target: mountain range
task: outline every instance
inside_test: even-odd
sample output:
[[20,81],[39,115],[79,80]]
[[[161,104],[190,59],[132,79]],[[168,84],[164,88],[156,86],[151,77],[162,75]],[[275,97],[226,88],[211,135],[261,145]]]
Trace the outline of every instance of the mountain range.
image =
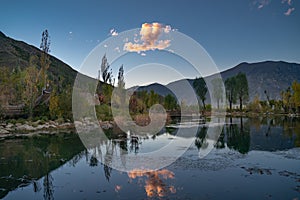
[[[228,78],[234,76],[240,72],[245,73],[248,81],[249,89],[249,93],[250,101],[256,94],[262,100],[266,100],[266,96],[264,92],[266,90],[271,99],[280,99],[280,95],[281,91],[285,90],[291,85],[294,80],[300,82],[300,64],[281,61],[263,61],[265,62],[251,63],[241,63],[234,67],[221,72],[221,75],[224,81]],[[40,50],[37,48],[24,42],[15,40],[8,37],[0,31],[0,68],[5,66],[11,68],[18,66],[23,69],[29,65],[29,58],[31,54],[40,55]],[[128,90],[136,90],[140,91],[144,90],[149,91],[153,90],[157,93],[163,96],[170,94],[172,89],[177,89],[179,98],[179,100],[184,100],[189,104],[191,95],[185,88],[182,88],[183,83],[187,81],[192,85],[194,79],[189,79],[185,80],[180,80],[163,85],[156,83],[145,86],[131,88]],[[49,74],[54,77],[61,77],[67,83],[73,84],[77,71],[62,61],[50,55],[51,64],[49,70]]]
[[[249,88],[249,98],[250,102],[256,95],[262,100],[267,100],[265,90],[271,99],[281,99],[281,92],[289,88],[294,80],[300,82],[300,64],[295,63],[291,63],[280,61],[263,61],[265,62],[252,63],[248,63],[244,62],[234,67],[224,71],[220,73],[224,82],[228,78],[236,75],[240,72],[246,74],[247,79]],[[146,86],[138,87],[134,87],[130,89],[140,91],[144,90],[149,91],[153,90],[157,93],[163,96],[168,94],[172,94],[171,90],[176,88],[179,92],[179,96],[177,96],[180,101],[183,100],[188,104],[192,102],[190,98],[192,95],[191,91],[189,91],[182,87],[183,83],[186,81],[192,85],[195,79],[185,79],[172,82],[166,85],[162,85],[158,83],[151,84]],[[209,103],[209,94],[207,94],[207,100]],[[213,75],[207,78],[212,79]]]

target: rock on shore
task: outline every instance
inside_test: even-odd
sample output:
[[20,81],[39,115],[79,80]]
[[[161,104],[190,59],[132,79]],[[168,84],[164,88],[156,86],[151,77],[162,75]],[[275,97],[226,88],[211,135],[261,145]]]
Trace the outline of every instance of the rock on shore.
[[26,122],[22,124],[23,123],[14,123],[16,124],[5,122],[0,124],[0,135],[12,134],[17,133],[26,133],[44,130],[54,130],[69,129],[74,128],[74,124],[69,122],[61,123],[55,122],[57,121],[42,122],[39,120],[40,121],[32,122]]

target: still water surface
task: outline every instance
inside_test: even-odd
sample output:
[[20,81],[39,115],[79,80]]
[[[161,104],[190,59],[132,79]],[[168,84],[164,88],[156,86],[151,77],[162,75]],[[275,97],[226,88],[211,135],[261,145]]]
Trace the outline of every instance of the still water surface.
[[300,199],[300,119],[294,118],[279,117],[277,118],[233,118],[232,123],[227,119],[220,137],[213,150],[204,159],[199,159],[199,150],[207,145],[205,138],[207,130],[206,125],[199,125],[199,131],[188,151],[174,163],[167,167],[156,171],[132,170],[128,172],[121,172],[113,169],[99,161],[96,156],[104,145],[106,149],[110,145],[115,149],[125,150],[129,154],[137,154],[157,149],[167,144],[172,140],[181,140],[182,138],[176,136],[176,126],[165,127],[159,134],[142,138],[139,142],[135,143],[123,136],[114,137],[114,133],[107,133],[111,141],[99,147],[87,149],[83,146],[79,137],[74,133],[61,133],[57,135],[44,135],[14,139],[8,139],[0,141],[0,198],[7,199],[165,199]]

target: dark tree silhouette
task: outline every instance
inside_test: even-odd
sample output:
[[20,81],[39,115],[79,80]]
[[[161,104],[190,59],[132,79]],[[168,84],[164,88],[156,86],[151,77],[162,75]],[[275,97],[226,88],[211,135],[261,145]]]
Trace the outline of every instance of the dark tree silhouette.
[[167,110],[172,111],[170,110],[175,110],[178,106],[176,98],[172,95],[170,94],[169,94],[165,96],[164,101],[164,106]]
[[50,50],[50,36],[47,29],[42,33],[42,38],[40,46],[40,48],[42,52],[40,59],[41,68],[40,71],[41,80],[43,85],[42,86],[45,90],[47,86],[47,76],[46,72],[50,66],[50,60],[49,56]]
[[223,99],[222,87],[223,83],[221,78],[216,78],[211,81],[213,87],[213,91],[212,95],[213,95],[217,102],[217,107],[219,110],[220,103]]
[[207,91],[208,91],[206,83],[204,79],[202,78],[196,78],[193,83],[193,86],[196,93],[199,97],[202,103],[204,111],[206,108],[206,103],[205,105],[206,95]]
[[53,179],[52,175],[49,173],[48,172],[44,178],[43,184],[44,188],[44,195],[43,195],[45,200],[53,200],[54,198],[54,194]]
[[118,82],[117,93],[119,101],[118,103],[121,108],[124,104],[126,95],[125,85],[124,76],[124,68],[122,64],[119,69],[118,76]]
[[122,64],[120,68],[119,67],[118,80],[118,88],[123,89],[125,88],[124,73],[124,68]]
[[216,148],[219,149],[225,148],[225,137],[224,128],[223,126],[222,132],[219,137],[218,140],[215,145]]
[[102,59],[101,67],[101,71],[102,77],[103,82],[108,84],[108,83],[113,85],[114,80],[113,77],[112,73],[112,69],[111,69],[106,57],[106,54],[105,54]]
[[248,91],[249,91],[248,86],[248,82],[245,74],[241,73],[239,73],[236,77],[236,82],[237,96],[239,100],[240,104],[240,111],[242,111],[243,105],[244,102],[248,100],[249,96]]
[[249,152],[250,148],[250,135],[249,124],[245,127],[242,116],[240,119],[240,126],[239,128],[237,124],[231,124],[227,125],[226,129],[227,135],[227,146],[231,149],[237,150],[239,152],[243,154],[245,154]]
[[109,182],[111,174],[112,168],[105,164],[104,165],[104,169],[105,177],[107,180]]
[[41,187],[38,181],[33,181],[33,190],[35,193],[40,191],[41,189]]
[[235,103],[236,103],[237,96],[236,83],[237,85],[235,76],[230,78],[226,79],[225,84],[226,92],[226,96],[228,100],[230,109],[230,113],[232,110],[232,104]]
[[90,159],[89,166],[93,167],[98,166],[98,160],[93,154]]
[[195,146],[196,146],[198,150],[200,149],[205,141],[205,139],[208,129],[208,127],[204,127],[206,126],[202,127],[201,130],[200,128],[196,136],[195,142]]

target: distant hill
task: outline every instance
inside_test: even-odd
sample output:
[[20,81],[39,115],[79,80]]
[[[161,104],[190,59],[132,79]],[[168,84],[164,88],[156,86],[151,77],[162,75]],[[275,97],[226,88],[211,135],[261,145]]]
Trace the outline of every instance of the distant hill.
[[141,91],[145,91],[150,92],[152,90],[156,92],[158,94],[162,96],[164,96],[168,94],[171,94],[172,93],[170,89],[169,89],[165,86],[161,84],[157,83],[155,83],[145,86],[135,86],[128,89],[130,91],[135,91],[133,90]]
[[280,92],[287,89],[292,83],[295,80],[299,82],[300,80],[300,64],[284,62],[282,61],[264,61],[266,62],[252,63],[242,63],[233,68],[227,70],[221,73],[223,80],[224,80],[241,72],[246,74],[249,86],[250,92],[249,96],[252,98],[257,95],[262,99],[266,99],[264,92],[266,90],[270,96],[271,99],[280,99]]
[[[264,61],[266,62],[252,63],[242,63],[230,69],[221,72],[221,75],[224,81],[228,78],[241,72],[246,74],[248,80],[250,96],[251,101],[255,95],[258,95],[260,99],[265,100],[266,98],[264,91],[267,91],[271,99],[280,99],[280,92],[287,89],[295,79],[300,82],[300,64],[283,62],[284,61]],[[23,69],[29,66],[29,59],[30,55],[36,55],[40,57],[41,53],[40,49],[21,41],[18,41],[8,37],[0,31],[0,67],[8,67],[12,69],[19,67]],[[186,80],[180,80],[170,83],[165,86],[157,83],[151,84],[147,86],[135,87],[128,89],[133,90],[137,89],[139,91],[144,90],[149,91],[153,90],[157,93],[163,96],[172,93],[171,90],[177,89],[180,100],[184,99],[187,103],[191,103],[191,98],[192,94],[188,93],[183,83],[187,81],[188,83],[192,85],[194,79],[190,79]],[[60,60],[50,55],[51,64],[48,73],[49,79],[63,82],[62,85],[73,85],[77,72],[71,67]]]
[[[12,69],[19,67],[23,69],[29,66],[29,56],[34,55],[41,56],[41,50],[35,47],[24,42],[15,40],[6,36],[5,34],[0,31],[0,67],[8,67]],[[48,75],[50,79],[54,79],[59,78],[63,79],[64,83],[69,84],[73,84],[77,73],[74,69],[60,60],[50,55],[51,64],[48,70]],[[51,45],[50,48],[51,50]]]
[[[266,62],[252,63],[242,63],[230,69],[220,72],[224,82],[228,78],[238,74],[240,72],[245,73],[247,77],[249,88],[249,96],[251,101],[257,94],[261,100],[266,100],[266,96],[264,92],[266,90],[269,95],[271,99],[280,99],[280,95],[281,91],[285,90],[291,85],[294,80],[300,81],[300,64],[283,62],[284,61],[264,61]],[[180,92],[179,97],[180,101],[184,99],[187,103],[191,103],[190,97],[191,95],[187,90],[181,89],[183,82],[188,81],[192,85],[194,79],[190,79],[186,80],[181,80],[170,83],[165,86],[158,84],[152,84],[148,86],[139,87],[137,90],[145,90],[149,91],[153,89],[156,92],[163,96],[171,93],[167,88],[177,88]],[[209,102],[209,95],[206,96]]]
[[[10,73],[14,71],[23,70],[29,67],[29,61],[31,56],[35,56],[38,58],[36,65],[39,71],[40,67],[40,58],[42,54],[41,50],[33,46],[21,41],[18,41],[8,37],[0,31],[0,69],[5,67]],[[48,104],[50,99],[50,93],[53,88],[59,88],[61,92],[65,92],[73,86],[77,73],[73,68],[53,56],[49,55],[50,60],[51,62],[48,70],[47,71],[47,78],[50,82],[50,86],[47,92],[40,93],[35,100],[35,110],[38,114],[42,113],[47,116],[48,111],[47,106],[42,105]],[[27,114],[24,110],[24,101],[20,98],[20,93],[16,93],[17,89],[13,87],[13,83],[10,79],[8,87],[3,87],[7,90],[0,94],[0,114],[6,117],[23,116],[27,116]],[[71,101],[66,97],[68,104],[71,104]],[[17,88],[19,92],[22,86]],[[70,109],[65,112],[71,112]],[[0,79],[0,83],[2,82]],[[23,96],[25,94],[21,94]]]

